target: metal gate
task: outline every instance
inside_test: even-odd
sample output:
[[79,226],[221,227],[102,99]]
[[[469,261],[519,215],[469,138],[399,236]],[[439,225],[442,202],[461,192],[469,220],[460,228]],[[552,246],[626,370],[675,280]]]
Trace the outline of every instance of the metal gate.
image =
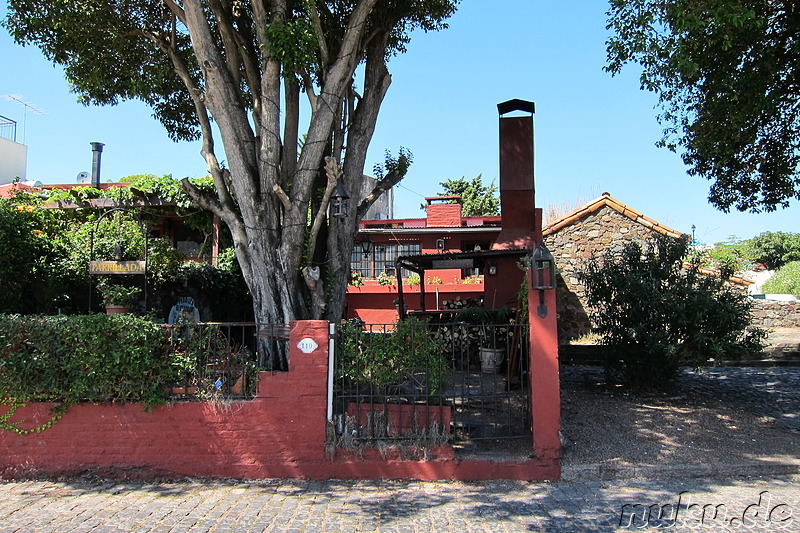
[[357,443],[371,441],[434,442],[531,437],[528,367],[529,339],[527,324],[472,325],[465,323],[447,323],[437,324],[408,320],[394,325],[368,325],[352,321],[337,327],[334,353],[332,397],[333,428],[337,435]]

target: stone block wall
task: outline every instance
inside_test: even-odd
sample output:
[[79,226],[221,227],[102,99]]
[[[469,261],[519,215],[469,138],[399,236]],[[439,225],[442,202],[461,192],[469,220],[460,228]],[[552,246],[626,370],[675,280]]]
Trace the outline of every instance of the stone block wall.
[[766,328],[796,328],[800,327],[800,302],[787,302],[771,300],[764,300],[754,299],[753,314],[754,319],[753,325]]
[[559,344],[565,344],[590,332],[591,328],[590,311],[586,303],[585,287],[578,278],[578,272],[584,269],[588,261],[593,255],[601,256],[609,250],[619,253],[628,242],[639,242],[643,244],[654,235],[653,229],[635,221],[608,206],[604,206],[573,223],[544,236],[545,245],[554,255],[559,274],[557,293],[558,297],[558,314]]

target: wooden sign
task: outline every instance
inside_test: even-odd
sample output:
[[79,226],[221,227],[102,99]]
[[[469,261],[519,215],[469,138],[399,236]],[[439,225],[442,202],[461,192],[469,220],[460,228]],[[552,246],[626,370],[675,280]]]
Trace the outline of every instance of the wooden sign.
[[145,274],[146,270],[146,261],[91,261],[89,264],[89,274],[93,275],[102,274]]

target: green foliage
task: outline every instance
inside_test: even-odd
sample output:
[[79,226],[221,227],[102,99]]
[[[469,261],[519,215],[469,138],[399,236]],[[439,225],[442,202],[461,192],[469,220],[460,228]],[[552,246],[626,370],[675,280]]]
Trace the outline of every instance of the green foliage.
[[105,279],[98,283],[97,288],[101,294],[104,305],[127,306],[131,306],[141,291],[141,288],[128,286],[121,284],[114,284]]
[[284,76],[291,75],[301,71],[310,72],[316,72],[315,58],[315,49],[317,44],[312,23],[307,16],[299,16],[293,20],[286,22],[273,22],[267,25],[265,50],[269,50],[270,58],[276,60],[282,67]]
[[196,300],[204,303],[213,310],[215,321],[231,320],[238,321],[246,317],[251,317],[252,309],[251,298],[237,262],[228,260],[221,262],[217,268],[209,263],[191,261],[182,263],[175,277],[169,281],[176,283],[180,286],[191,288],[197,295]]
[[431,276],[427,278],[427,284],[432,285],[438,285],[443,283],[443,281],[440,277],[436,276]]
[[800,261],[794,261],[781,267],[772,278],[767,281],[763,286],[763,292],[769,294],[791,294],[800,299]]
[[662,237],[649,242],[644,248],[637,243],[628,243],[620,254],[607,253],[602,260],[593,258],[580,276],[586,287],[588,304],[596,310],[593,316],[595,328],[608,348],[607,364],[611,369],[620,371],[626,380],[635,387],[663,387],[672,380],[680,364],[704,365],[710,360],[733,359],[760,352],[764,331],[749,328],[751,303],[747,295],[729,288],[721,278],[701,274],[696,268],[682,269],[688,246],[684,241]]
[[350,278],[349,285],[357,287],[363,285],[363,277],[361,273],[354,269],[351,273]]
[[615,34],[607,41],[608,71],[617,75],[626,63],[639,63],[641,70],[641,87],[658,94],[662,110],[659,120],[667,125],[661,144],[676,152],[680,148],[690,173],[712,181],[709,197],[711,203],[727,213],[732,206],[741,211],[769,211],[788,206],[791,198],[800,198],[800,181],[798,177],[800,125],[800,89],[795,81],[800,68],[800,30],[795,9],[786,3],[767,0],[666,0],[611,0],[607,25]]
[[482,175],[478,175],[472,181],[468,181],[463,177],[459,179],[442,182],[440,184],[444,189],[440,195],[461,195],[462,211],[462,216],[498,216],[500,213],[500,200],[498,194],[498,189],[493,180],[488,186],[483,185],[482,180]]
[[694,265],[707,267],[718,270],[722,279],[728,279],[735,274],[738,274],[753,267],[753,262],[748,241],[743,241],[732,235],[729,241],[718,243],[707,249],[694,249],[687,255],[686,261]]
[[149,320],[129,315],[28,316],[2,315],[0,321],[0,373],[6,395],[17,402],[38,401],[55,401],[67,406],[81,402],[128,401],[140,401],[151,407],[166,400],[164,389],[169,377],[168,366],[163,349],[164,338],[159,326]]
[[420,285],[421,281],[420,275],[416,273],[411,273],[406,279],[406,283],[409,285]]
[[747,241],[750,254],[756,262],[764,264],[768,269],[773,270],[778,269],[790,262],[800,260],[800,233],[770,232],[765,232]]
[[385,272],[380,272],[377,278],[379,285],[386,286],[392,285],[396,284],[396,279],[392,276]]
[[56,233],[58,229],[52,213],[37,208],[31,205],[19,204],[0,198],[0,277],[3,281],[3,289],[0,293],[0,312],[17,312],[30,313],[50,310],[53,301],[62,294],[63,272],[57,267],[67,251],[58,240]]
[[396,173],[401,177],[405,176],[410,166],[413,162],[413,153],[408,149],[401,146],[397,157],[394,157],[389,150],[385,150],[385,159],[383,165],[377,164],[372,168],[376,179],[381,179],[392,173]]
[[346,378],[360,383],[384,387],[398,387],[407,379],[419,381],[419,374],[423,374],[429,395],[441,393],[446,382],[447,361],[444,354],[444,343],[434,332],[429,331],[425,322],[411,318],[397,322],[391,332],[363,332],[360,325],[346,324],[340,327],[339,333],[342,337],[342,347],[341,360],[337,363],[340,374],[339,379]]
[[[69,406],[84,402],[142,402],[148,409],[167,401],[170,387],[192,385],[199,399],[216,400],[222,391],[230,391],[230,382],[247,374],[254,377],[256,369],[253,355],[246,347],[236,346],[215,325],[179,326],[167,330],[148,319],[127,315],[96,315],[71,316],[13,315],[0,315],[0,379],[3,384],[3,395],[0,399],[0,428],[22,434],[42,431],[53,425],[66,411]],[[32,401],[58,402],[49,420],[30,427],[24,419],[14,420],[19,408]],[[240,393],[252,393],[256,380],[251,378]]]

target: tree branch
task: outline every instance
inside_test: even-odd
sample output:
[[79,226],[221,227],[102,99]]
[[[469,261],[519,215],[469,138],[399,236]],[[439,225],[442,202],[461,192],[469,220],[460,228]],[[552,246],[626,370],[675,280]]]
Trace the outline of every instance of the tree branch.
[[174,0],[163,0],[164,3],[175,16],[185,25],[185,13],[182,7],[177,4]]
[[315,250],[317,239],[324,220],[325,220],[329,202],[337,183],[342,177],[342,169],[335,158],[329,157],[325,157],[325,167],[327,179],[327,185],[317,213],[311,227],[309,241],[309,248],[307,252],[308,257],[313,257]]
[[241,80],[241,66],[243,61],[240,52],[240,40],[236,38],[237,33],[234,28],[231,20],[220,0],[209,0],[209,5],[216,20],[219,33],[221,38],[223,50],[227,67],[231,78],[238,84]]
[[320,66],[323,70],[328,65],[329,59],[329,53],[319,14],[314,0],[306,0],[306,4],[310,14],[317,39],[320,52]]
[[288,211],[292,209],[292,204],[290,199],[283,189],[277,183],[273,185],[273,191],[279,199],[284,207],[285,210]]

